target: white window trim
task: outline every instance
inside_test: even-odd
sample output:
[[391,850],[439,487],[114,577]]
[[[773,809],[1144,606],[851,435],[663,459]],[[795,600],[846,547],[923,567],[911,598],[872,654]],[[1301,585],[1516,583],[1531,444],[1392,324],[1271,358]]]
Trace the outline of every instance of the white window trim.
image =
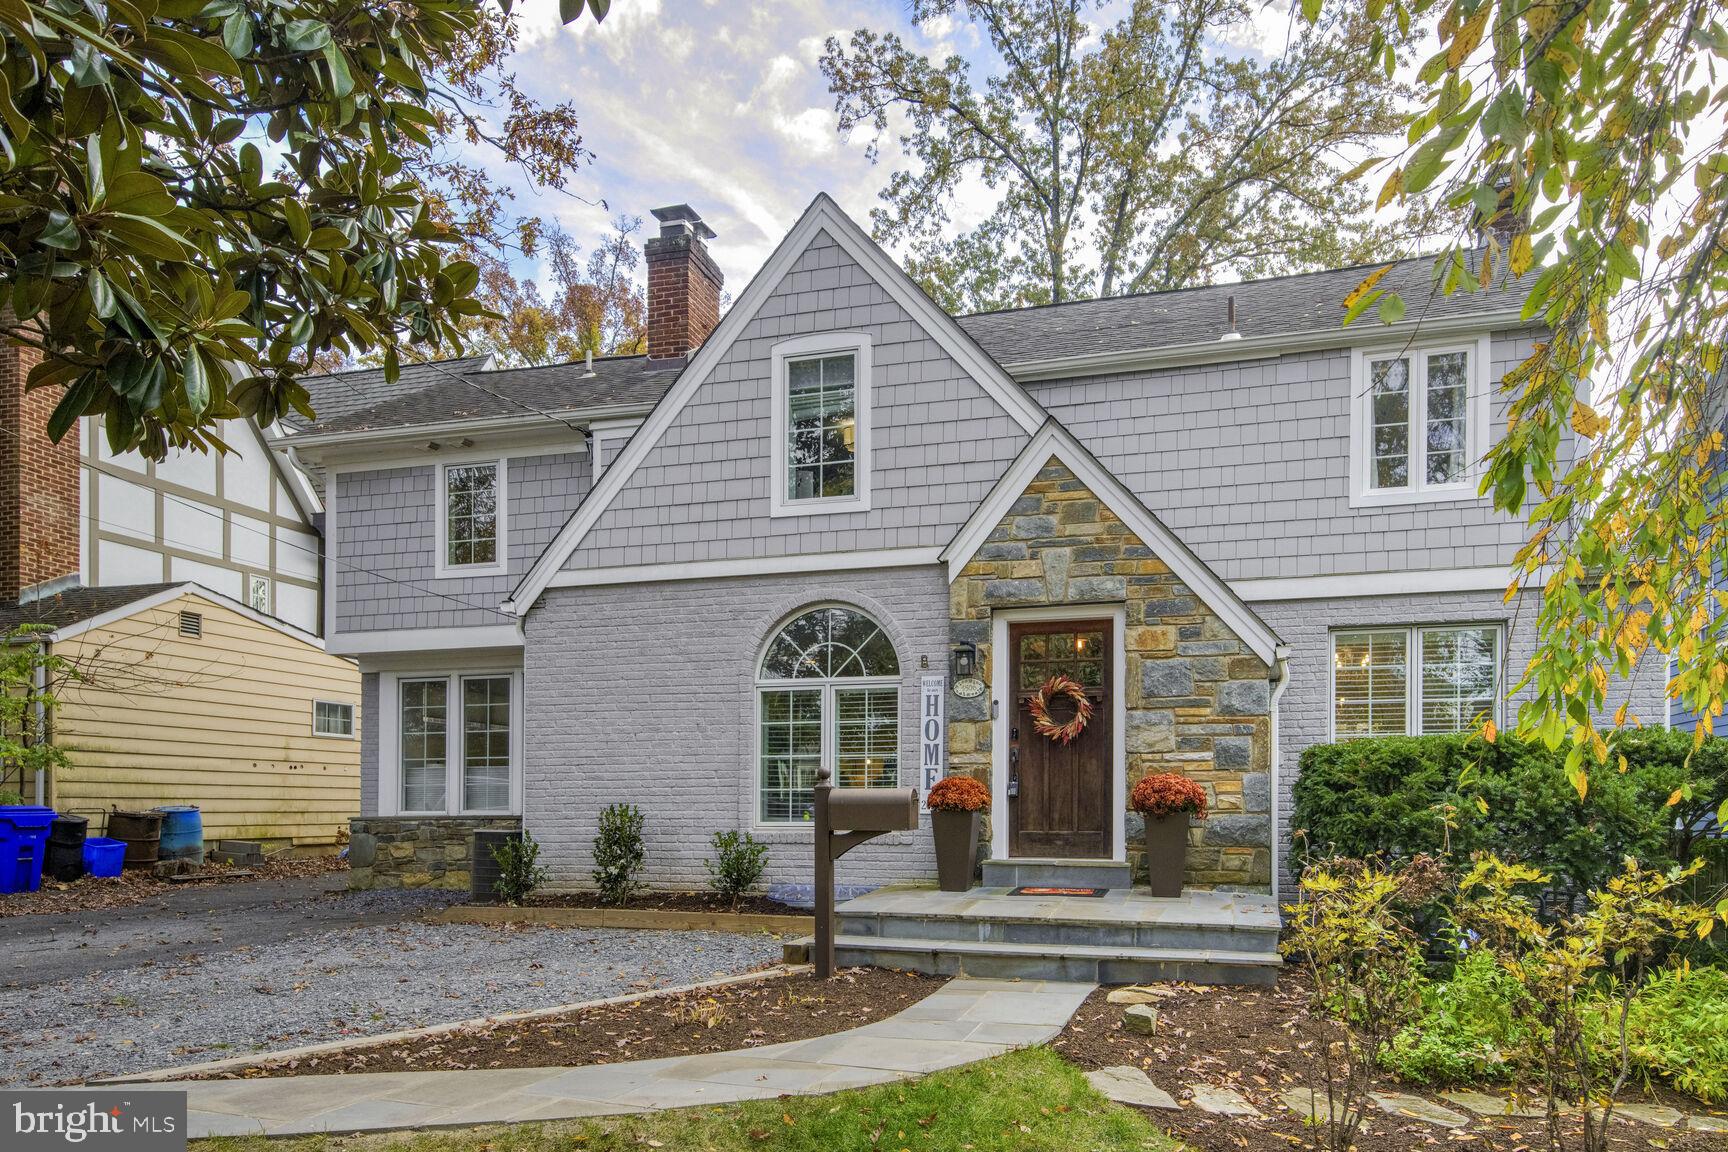
[[834,700],[836,691],[860,689],[893,689],[896,701],[896,725],[895,742],[897,769],[904,756],[904,682],[901,676],[824,679],[780,680],[760,679],[755,682],[755,700],[751,798],[753,830],[774,832],[813,827],[815,822],[802,820],[770,821],[762,817],[762,706],[763,692],[790,690],[820,691],[822,697],[821,764],[829,769],[836,783],[838,778],[837,750],[834,731],[836,715]]
[[[832,691],[836,688],[894,688],[896,692],[896,764],[906,759],[906,704],[907,672],[900,648],[878,616],[850,602],[833,600],[808,603],[776,621],[755,657],[750,716],[752,727],[747,795],[749,808],[748,822],[751,830],[769,836],[803,832],[809,835],[815,821],[767,821],[762,818],[762,692],[790,689],[822,689],[821,764],[837,775],[838,770],[832,729],[834,713]],[[864,615],[876,624],[893,649],[901,671],[899,675],[831,678],[778,678],[762,676],[763,662],[782,631],[793,621],[813,611],[835,607]]]
[[[873,390],[871,340],[868,334],[857,332],[836,332],[809,335],[777,343],[771,350],[772,417],[770,515],[780,517],[851,513],[869,511],[871,488],[871,398]],[[787,451],[789,388],[788,361],[849,353],[855,356],[855,442],[854,493],[850,496],[792,500],[787,497]]]
[[[1375,633],[1404,633],[1406,640],[1406,718],[1404,736],[1420,736],[1421,637],[1424,632],[1462,630],[1493,630],[1496,634],[1496,680],[1493,692],[1493,721],[1497,727],[1503,726],[1507,677],[1506,627],[1500,621],[1445,621],[1415,625],[1356,625],[1333,628],[1330,632],[1327,656],[1327,678],[1328,742],[1337,742],[1337,641],[1339,636]],[[1344,737],[1351,740],[1385,738],[1366,735]]]
[[[314,699],[311,710],[311,730],[314,737],[328,739],[353,740],[356,736],[355,721],[358,709],[354,702],[343,700]],[[325,732],[318,729],[317,713],[319,705],[348,708],[349,728],[348,733]]]
[[[507,457],[500,455],[483,455],[471,457],[455,457],[440,460],[436,469],[435,554],[435,578],[443,579],[506,574],[508,567],[508,492]],[[466,467],[474,465],[493,465],[496,469],[496,541],[495,560],[488,564],[453,565],[448,563],[448,497],[447,474],[450,467]]]
[[[274,583],[269,576],[260,573],[252,572],[246,575],[246,604],[254,610],[270,614],[273,601]],[[255,581],[262,581],[264,588],[264,605],[260,607],[252,603],[252,586]]]
[[[378,729],[378,815],[418,817],[516,815],[522,812],[524,737],[523,673],[521,667],[480,665],[380,673]],[[503,676],[511,678],[510,800],[506,809],[468,809],[463,807],[460,687],[462,679]],[[406,810],[401,806],[400,709],[400,685],[402,681],[445,680],[448,686],[445,807],[441,810]]]
[[[1350,385],[1351,482],[1349,503],[1354,509],[1476,499],[1483,470],[1482,461],[1490,445],[1489,369],[1492,341],[1485,334],[1474,340],[1451,340],[1377,346],[1352,350]],[[1426,356],[1448,352],[1468,353],[1466,420],[1466,463],[1462,480],[1447,484],[1426,483],[1425,434],[1427,401]],[[1405,357],[1411,361],[1410,398],[1410,486],[1394,489],[1371,488],[1373,403],[1369,366],[1373,360]]]

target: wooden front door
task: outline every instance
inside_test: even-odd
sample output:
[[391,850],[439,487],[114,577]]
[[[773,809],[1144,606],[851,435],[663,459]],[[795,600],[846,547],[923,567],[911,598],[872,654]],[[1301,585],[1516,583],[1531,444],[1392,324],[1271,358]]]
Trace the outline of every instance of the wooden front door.
[[[1111,620],[1017,623],[1009,626],[1009,675],[1016,694],[1009,735],[1009,855],[1015,857],[1109,858],[1113,855],[1111,810],[1113,759],[1112,710],[1113,637]],[[1078,737],[1065,744],[1034,731],[1029,701],[1049,676],[1063,673],[1081,684],[1094,705],[1090,721]],[[1049,706],[1050,718],[1059,725],[1074,716],[1075,704],[1065,697],[1056,697]]]

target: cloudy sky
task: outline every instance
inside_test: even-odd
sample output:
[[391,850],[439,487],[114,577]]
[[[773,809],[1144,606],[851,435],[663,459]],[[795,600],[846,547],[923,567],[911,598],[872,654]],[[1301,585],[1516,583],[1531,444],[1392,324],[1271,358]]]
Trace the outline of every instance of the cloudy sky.
[[[880,164],[866,160],[864,139],[843,140],[818,61],[825,38],[862,27],[897,32],[909,43],[941,58],[954,51],[978,61],[981,49],[973,29],[963,21],[913,29],[901,0],[616,0],[602,25],[586,18],[569,27],[558,26],[556,0],[519,1],[524,39],[512,65],[526,90],[545,102],[574,101],[595,161],[570,188],[596,204],[520,188],[518,205],[524,212],[558,218],[584,248],[604,229],[609,210],[644,217],[652,207],[688,201],[719,234],[710,248],[726,275],[727,290],[735,297],[816,193],[825,191],[863,223],[893,168],[894,142],[885,140]],[[1281,50],[1289,7],[1280,0],[1263,10],[1264,20],[1234,33],[1239,49]],[[969,227],[989,208],[990,196],[980,188],[956,222]]]
[[903,5],[895,0],[775,0],[771,3],[739,3],[732,0],[615,0],[607,20],[559,27],[556,0],[527,0],[522,6],[523,40],[512,65],[524,87],[543,102],[573,101],[595,161],[570,188],[596,204],[519,187],[518,205],[529,212],[557,217],[584,247],[604,228],[608,209],[645,218],[652,207],[688,201],[719,234],[711,247],[735,296],[813,196],[824,190],[862,220],[891,169],[865,160],[863,140],[843,141],[818,63],[824,39],[862,26],[898,30],[914,43],[931,43],[908,26]]

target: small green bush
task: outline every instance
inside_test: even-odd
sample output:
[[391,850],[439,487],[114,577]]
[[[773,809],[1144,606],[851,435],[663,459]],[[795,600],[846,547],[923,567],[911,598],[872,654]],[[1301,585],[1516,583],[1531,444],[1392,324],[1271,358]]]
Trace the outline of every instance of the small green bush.
[[1296,820],[1314,854],[1399,860],[1430,853],[1461,863],[1476,851],[1491,851],[1550,872],[1562,897],[1602,886],[1628,855],[1653,868],[1676,864],[1683,845],[1674,833],[1676,811],[1665,804],[1683,776],[1693,780],[1696,806],[1712,810],[1728,793],[1728,773],[1716,775],[1728,752],[1709,740],[1693,759],[1693,770],[1683,766],[1691,738],[1683,733],[1652,731],[1628,734],[1621,748],[1628,760],[1627,773],[1610,766],[1592,771],[1587,796],[1581,800],[1564,775],[1560,754],[1506,736],[1491,745],[1474,736],[1436,736],[1359,740],[1310,747],[1302,754],[1300,774],[1294,786]]
[[755,840],[748,832],[727,831],[715,833],[711,842],[717,858],[703,861],[710,876],[710,884],[716,893],[735,907],[741,897],[749,893],[759,882],[765,870],[768,846]]
[[592,875],[599,889],[601,902],[612,905],[623,905],[640,887],[638,876],[646,858],[643,838],[644,818],[633,804],[612,804],[602,811],[599,820],[599,831],[593,845],[594,868]]
[[[1628,1020],[1628,1035],[1634,1066],[1646,1076],[1669,1080],[1675,1088],[1713,1104],[1728,1102],[1728,970],[1718,967],[1671,968],[1652,977],[1634,1001]],[[1595,1021],[1599,1046],[1612,1049],[1613,1014],[1606,1005]]]
[[540,846],[525,829],[520,837],[507,840],[491,849],[492,856],[499,869],[499,874],[494,883],[494,895],[507,904],[518,905],[547,879],[547,870],[538,863]]
[[22,795],[18,792],[7,790],[0,790],[0,806],[17,805],[22,805],[24,802]]
[[1398,1033],[1386,1063],[1402,1079],[1440,1086],[1504,1079],[1509,1070],[1507,1053],[1516,1051],[1525,1037],[1514,1011],[1518,985],[1497,963],[1493,954],[1479,950],[1467,952],[1448,980],[1431,983],[1424,988],[1422,1017]]

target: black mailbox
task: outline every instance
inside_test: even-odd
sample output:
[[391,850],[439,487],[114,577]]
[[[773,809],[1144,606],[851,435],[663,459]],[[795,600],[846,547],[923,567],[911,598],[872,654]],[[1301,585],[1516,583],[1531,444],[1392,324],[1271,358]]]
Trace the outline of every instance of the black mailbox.
[[887,832],[916,831],[919,819],[917,791],[911,788],[882,789],[870,788],[833,788],[828,793],[828,824],[833,831]]
[[813,794],[815,889],[816,905],[814,955],[815,974],[819,979],[831,976],[834,968],[835,862],[851,848],[888,832],[917,830],[919,821],[918,795],[915,789],[833,788],[829,769],[819,768]]

